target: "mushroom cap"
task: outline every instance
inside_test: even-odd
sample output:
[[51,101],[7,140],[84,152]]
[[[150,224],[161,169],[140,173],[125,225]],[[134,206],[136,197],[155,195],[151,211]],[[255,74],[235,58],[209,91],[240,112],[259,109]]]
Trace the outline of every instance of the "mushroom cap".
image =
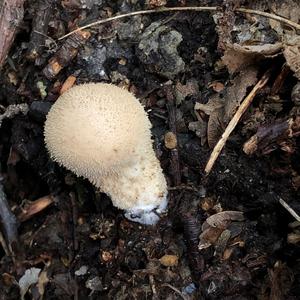
[[145,142],[145,149],[151,144],[151,124],[140,102],[128,91],[110,84],[98,83],[89,83],[78,85],[73,87],[58,98],[51,108],[47,116],[44,131],[46,145],[52,158],[59,163],[74,172],[79,176],[83,176],[94,181],[99,176],[116,172],[123,166],[134,162],[136,155],[136,148],[142,149]]

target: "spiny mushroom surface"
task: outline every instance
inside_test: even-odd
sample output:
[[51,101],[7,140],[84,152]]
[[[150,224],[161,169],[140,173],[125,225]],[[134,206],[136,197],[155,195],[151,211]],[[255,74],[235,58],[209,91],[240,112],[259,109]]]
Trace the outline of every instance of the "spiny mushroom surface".
[[95,83],[77,85],[61,95],[51,108],[48,114],[44,129],[46,147],[54,160],[79,176],[83,176],[111,197],[113,204],[118,208],[126,210],[125,216],[131,220],[145,224],[155,224],[159,219],[159,214],[165,210],[167,205],[167,184],[158,160],[155,155],[152,145],[151,134],[151,124],[140,102],[129,92],[111,84]]

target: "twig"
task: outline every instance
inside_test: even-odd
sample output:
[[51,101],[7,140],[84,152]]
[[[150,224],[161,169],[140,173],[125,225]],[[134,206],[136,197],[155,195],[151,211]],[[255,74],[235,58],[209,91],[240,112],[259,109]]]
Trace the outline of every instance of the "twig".
[[20,24],[23,18],[24,12],[23,3],[24,5],[25,0],[5,0],[0,2],[0,29],[1,33],[0,42],[0,69],[4,63],[6,57],[14,40],[14,38],[17,32],[19,24]]
[[153,296],[152,297],[153,300],[158,300],[159,298],[157,294],[156,286],[155,285],[154,276],[151,274],[149,274],[149,281],[152,291]]
[[[176,119],[176,115],[175,98],[172,86],[168,85],[166,87],[165,85],[165,90],[167,101],[167,107],[169,119],[169,127],[171,131],[177,139]],[[179,157],[178,146],[174,147],[176,148],[170,149],[170,162],[172,170],[172,174],[174,179],[174,185],[178,187],[181,183],[181,178],[180,161]]]
[[42,197],[34,201],[29,203],[26,207],[22,209],[22,211],[17,217],[20,222],[22,222],[26,221],[31,218],[38,213],[42,211],[48,207],[48,206],[54,202],[54,198],[50,195],[48,195],[43,197]]
[[167,283],[164,284],[162,284],[162,286],[167,287],[168,287],[174,291],[179,295],[183,298],[181,299],[188,300],[188,298],[184,295],[175,287]]
[[296,210],[294,210],[281,198],[279,198],[279,203],[294,217],[299,223],[300,221],[300,216],[294,211]]
[[285,151],[289,151],[290,147],[287,147],[289,140],[300,135],[300,115],[294,118],[290,118],[286,120],[277,120],[271,124],[259,127],[256,134],[253,135],[248,141],[243,144],[243,150],[247,155],[251,155],[255,152],[262,155],[270,153],[278,148],[280,148]]
[[[131,16],[159,13],[177,11],[216,11],[219,9],[216,7],[165,7],[165,8],[145,10],[137,11],[123,14],[96,21],[86,25],[78,28],[59,38],[58,40],[61,40],[81,30],[110,22],[116,20],[128,17],[133,17]],[[300,30],[300,25],[288,19],[281,17],[277,15],[261,11],[244,8],[239,8],[234,11],[244,13],[254,14],[262,16],[279,21],[279,22],[287,24],[292,27],[297,28],[295,29]]]
[[3,235],[3,237],[6,243],[7,247],[6,251],[8,250],[10,255],[15,256],[18,254],[19,246],[19,240],[17,230],[18,224],[15,215],[12,213],[7,200],[6,195],[4,191],[3,185],[0,183],[0,222],[1,228]]
[[72,227],[73,245],[74,251],[77,251],[78,249],[78,241],[76,231],[77,222],[78,218],[78,211],[76,199],[75,193],[71,192],[70,193],[69,195],[70,197],[72,209]]
[[90,33],[86,31],[77,31],[76,34],[66,39],[62,45],[50,59],[47,64],[42,71],[45,76],[49,79],[54,79],[58,73],[72,61],[76,56],[79,50],[79,47],[83,45],[90,37]]
[[244,8],[239,8],[235,10],[237,11],[237,12],[253,14],[263,16],[286,24],[297,29],[298,30],[300,30],[300,24],[299,24],[288,19],[274,14],[261,11]]
[[252,102],[258,91],[263,87],[264,87],[268,80],[270,76],[270,70],[268,70],[257,83],[253,88],[249,94],[241,104],[233,117],[229,123],[217,144],[215,146],[212,152],[205,168],[205,172],[207,176],[210,172],[213,166],[224,146],[228,138],[236,126],[242,116]]

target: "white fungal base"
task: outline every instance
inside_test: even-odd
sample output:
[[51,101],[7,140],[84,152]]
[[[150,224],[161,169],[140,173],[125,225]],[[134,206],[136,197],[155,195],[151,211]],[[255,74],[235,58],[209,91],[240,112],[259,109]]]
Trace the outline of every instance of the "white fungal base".
[[142,204],[130,210],[126,210],[125,217],[130,220],[136,222],[147,225],[154,225],[158,222],[160,218],[160,214],[166,212],[167,204],[167,195],[166,194],[164,198],[162,201],[159,206],[151,205],[146,206]]
[[108,174],[105,176],[100,176],[96,182],[95,180],[95,185],[110,196],[114,205],[126,211],[125,216],[130,220],[144,224],[151,225],[156,224],[159,219],[159,215],[166,210],[167,204],[167,184],[158,160],[152,148],[152,144],[150,144],[147,151],[146,150],[137,152],[142,154],[136,156],[135,162],[125,166],[113,174]]

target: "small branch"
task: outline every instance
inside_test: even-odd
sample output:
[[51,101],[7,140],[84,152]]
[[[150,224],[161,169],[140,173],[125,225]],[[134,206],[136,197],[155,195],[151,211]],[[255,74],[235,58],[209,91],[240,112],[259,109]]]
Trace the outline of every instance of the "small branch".
[[[213,12],[218,10],[218,7],[165,7],[165,8],[146,10],[137,11],[119,15],[96,21],[86,25],[78,28],[59,38],[58,40],[61,40],[81,30],[85,29],[110,22],[116,20],[121,19],[138,15],[144,15],[148,14],[168,12],[177,11],[209,11]],[[269,13],[256,10],[249,9],[243,8],[239,8],[235,10],[236,12],[253,14],[262,16],[279,21],[279,22],[284,23],[300,31],[300,25],[288,19]]]
[[248,108],[252,102],[254,98],[260,89],[264,87],[268,80],[270,76],[270,70],[268,70],[257,83],[254,87],[249,94],[241,104],[233,117],[229,123],[217,144],[215,146],[212,152],[205,168],[205,172],[207,176],[210,172],[214,164],[222,150],[228,138],[232,132],[235,128],[239,121],[242,116]]
[[294,217],[299,223],[300,221],[300,217],[286,202],[281,198],[279,198],[279,203]]
[[3,185],[0,183],[0,222],[1,228],[3,235],[3,237],[6,243],[7,248],[4,250],[9,251],[9,255],[15,256],[18,254],[19,246],[19,241],[18,234],[17,230],[18,226],[17,220],[14,214],[12,213],[7,200],[6,195],[4,191]]
[[248,141],[243,144],[243,150],[247,155],[251,155],[255,152],[259,154],[268,154],[273,151],[280,147],[286,150],[287,141],[300,135],[300,116],[297,117],[284,120],[277,120],[272,124],[262,126],[258,128],[257,133],[252,136]]
[[23,19],[24,11],[23,5],[26,0],[5,0],[0,2],[0,29],[1,33],[0,38],[0,70],[4,62],[12,44],[15,36],[17,32],[19,25]]
[[[168,102],[167,103],[167,108],[169,117],[168,119],[169,127],[171,131],[174,135],[177,141],[176,117],[176,113],[175,98],[172,86],[168,85],[165,88],[166,97]],[[178,187],[181,183],[181,178],[180,161],[177,143],[176,142],[176,146],[172,149],[170,149],[170,162],[172,170],[172,174],[174,179],[174,185]]]
[[298,30],[300,30],[300,24],[294,22],[288,19],[274,14],[261,11],[244,8],[239,8],[235,10],[238,12],[245,13],[246,13],[263,16],[264,17],[278,21],[281,23],[284,23]]
[[72,211],[72,227],[73,245],[74,251],[78,251],[79,245],[77,236],[76,231],[77,222],[78,218],[78,210],[76,198],[75,193],[71,192],[70,192],[69,196],[70,196]]
[[51,204],[55,201],[51,195],[47,195],[34,201],[30,203],[24,208],[23,207],[22,211],[17,217],[20,222],[23,222],[28,220],[45,209]]
[[151,274],[149,274],[149,281],[152,291],[152,300],[158,300],[159,298],[157,294],[157,292],[155,284],[154,276]]
[[65,67],[76,57],[79,50],[79,47],[83,45],[90,37],[90,32],[77,30],[76,34],[65,40],[63,44],[60,48],[50,59],[47,64],[42,71],[45,76],[49,79],[54,79],[59,72]]

